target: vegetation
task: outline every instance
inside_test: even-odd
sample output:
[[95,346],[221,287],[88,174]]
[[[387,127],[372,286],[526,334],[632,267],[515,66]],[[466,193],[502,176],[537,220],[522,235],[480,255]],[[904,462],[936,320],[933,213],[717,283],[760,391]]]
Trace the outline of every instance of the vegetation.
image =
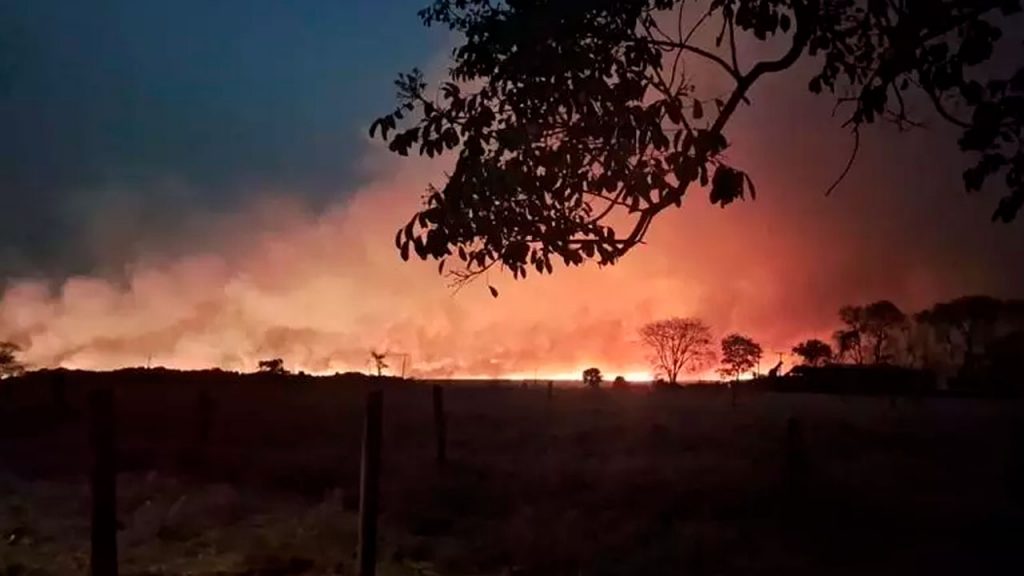
[[850,358],[858,364],[869,362],[877,365],[888,361],[895,355],[894,346],[897,335],[906,325],[907,317],[896,305],[886,299],[863,306],[857,305],[845,306],[840,309],[839,316],[845,327],[836,332],[835,338],[840,352],[840,357]]
[[719,371],[723,377],[738,380],[741,374],[751,371],[756,367],[762,356],[762,347],[751,338],[735,333],[724,337],[721,342],[721,361],[722,367]]
[[589,388],[595,389],[599,388],[603,380],[602,372],[594,366],[583,371],[582,379],[585,386]]
[[24,370],[24,366],[17,361],[16,354],[20,351],[20,347],[14,343],[6,342],[0,342],[0,378],[4,378],[21,374]]
[[[449,415],[449,466],[436,467],[429,393],[421,386],[385,379],[386,425],[383,457],[380,574],[424,575],[577,574],[592,575],[764,574],[813,575],[836,573],[1020,573],[1020,544],[1011,528],[1024,520],[1019,465],[1024,436],[1013,431],[1021,413],[1016,403],[978,402],[889,403],[884,397],[840,403],[831,398],[750,393],[734,410],[723,387],[674,394],[595,394],[566,388],[551,402],[542,388],[449,386],[444,393]],[[79,448],[88,428],[88,389],[112,385],[118,400],[119,457],[125,468],[119,479],[119,541],[124,574],[353,574],[364,394],[382,385],[375,376],[307,377],[292,374],[275,379],[213,371],[196,373],[139,370],[110,373],[66,372],[69,410],[63,420],[49,420],[48,372],[35,372],[10,381],[10,400],[0,404],[0,573],[82,575],[88,571],[89,453]],[[807,478],[801,491],[786,491],[786,421],[793,414],[802,420]],[[186,467],[183,451],[196,450],[196,395],[204,389],[218,406],[201,468]]]
[[[1019,358],[1024,358],[1024,300],[1002,300],[988,296],[965,296],[938,304],[909,316],[891,301],[882,300],[865,305],[847,305],[840,308],[838,315],[843,326],[835,332],[837,351],[820,339],[810,339],[795,345],[792,350],[806,366],[819,367],[829,364],[853,364],[859,366],[886,366],[926,370],[954,378],[957,385],[972,387],[1018,388]],[[650,360],[659,377],[664,376],[670,384],[677,384],[680,373],[697,371],[707,366],[714,358],[711,348],[711,328],[698,318],[672,318],[645,325],[640,331],[641,341],[651,353]],[[735,379],[756,366],[763,353],[760,345],[750,337],[731,333],[722,339],[719,373],[726,378]],[[774,371],[781,374],[782,362]]]
[[1024,319],[1020,302],[1004,302],[989,296],[974,295],[958,298],[949,302],[939,303],[927,310],[922,311],[915,316],[917,321],[930,327],[947,346],[951,362],[955,362],[957,357],[955,342],[960,344],[960,366],[965,369],[975,358],[979,351],[985,349],[997,337],[1000,322]]
[[641,340],[651,354],[651,362],[660,375],[664,375],[670,385],[678,384],[679,375],[684,372],[694,372],[708,365],[713,358],[711,329],[702,321],[695,318],[681,318],[677,317],[645,324],[640,331]]
[[[453,51],[447,81],[430,90],[418,70],[398,76],[398,108],[372,123],[369,134],[384,139],[395,154],[435,156],[452,150],[458,158],[442,184],[428,187],[423,208],[398,232],[395,240],[403,258],[417,257],[460,263],[448,269],[457,281],[467,281],[498,265],[520,278],[530,269],[549,274],[558,260],[570,267],[591,260],[611,265],[643,241],[654,219],[700,188],[708,190],[709,202],[723,207],[756,194],[752,178],[726,157],[729,123],[740,106],[753,103],[755,85],[793,69],[810,73],[790,79],[833,99],[854,141],[852,165],[863,125],[887,121],[905,130],[921,124],[910,112],[926,107],[962,132],[957,144],[977,162],[962,175],[967,191],[978,191],[992,176],[1003,175],[1004,192],[992,219],[1012,221],[1024,203],[1024,66],[1005,74],[989,62],[1000,45],[1002,26],[1012,27],[1021,8],[1020,0],[944,0],[931,2],[828,0],[629,0],[517,2],[482,0],[435,0],[419,14],[425,25],[448,27],[461,42]],[[854,340],[861,332],[846,334],[841,351],[857,354]],[[740,53],[736,46],[749,43],[764,48]],[[718,72],[697,76],[698,63]],[[870,344],[873,354],[885,339]]]
[[283,359],[279,358],[272,358],[274,359],[263,360],[258,363],[258,368],[260,372],[275,374],[282,374],[286,373]]
[[376,371],[376,375],[379,377],[383,376],[383,371],[388,368],[388,364],[386,362],[387,354],[386,352],[370,351],[371,360]]
[[951,379],[950,384],[965,389],[997,389],[1008,391],[1021,389],[1019,358],[1024,358],[1024,300],[1005,300],[983,295],[969,295],[936,304],[915,314],[907,315],[891,302],[882,301],[866,306],[845,306],[840,311],[840,318],[846,326],[836,332],[839,351],[834,360],[864,364],[887,365],[926,370]]
[[833,352],[831,346],[825,342],[818,339],[811,339],[800,343],[792,349],[793,353],[799,356],[806,365],[815,366],[819,366],[825,364],[833,359]]

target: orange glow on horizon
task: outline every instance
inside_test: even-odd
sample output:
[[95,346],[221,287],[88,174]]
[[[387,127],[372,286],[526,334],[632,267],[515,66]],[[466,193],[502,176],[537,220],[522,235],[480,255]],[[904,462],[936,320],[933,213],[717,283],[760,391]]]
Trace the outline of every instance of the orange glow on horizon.
[[[262,359],[281,357],[289,370],[320,374],[367,371],[370,350],[390,352],[388,374],[400,374],[403,355],[407,355],[406,374],[420,378],[495,378],[579,381],[583,368],[597,366],[609,382],[621,373],[629,382],[651,381],[653,374],[636,332],[643,323],[673,316],[697,316],[710,324],[716,339],[735,331],[751,336],[765,348],[760,370],[767,373],[782,352],[788,370],[791,346],[808,337],[827,338],[837,326],[836,312],[841,305],[888,297],[909,311],[964,293],[994,293],[1007,284],[983,266],[967,240],[993,247],[1010,247],[1015,229],[988,226],[988,198],[966,205],[957,166],[936,165],[932,152],[904,140],[864,150],[860,165],[906,166],[904,172],[855,170],[838,194],[826,199],[821,195],[843,163],[847,134],[841,127],[827,128],[831,104],[800,93],[758,93],[759,105],[731,126],[729,161],[749,172],[757,183],[758,197],[722,210],[709,204],[704,190],[691,190],[680,209],[659,215],[644,243],[611,267],[584,266],[517,281],[497,272],[487,279],[502,293],[494,300],[482,281],[453,294],[434,262],[401,262],[393,244],[394,233],[416,209],[425,184],[439,181],[448,160],[398,159],[378,146],[370,148],[364,162],[369,184],[341,195],[336,203],[316,212],[283,192],[257,197],[229,217],[214,218],[214,236],[176,254],[152,254],[122,266],[122,274],[77,276],[65,279],[9,279],[0,299],[0,338],[22,346],[21,360],[31,367],[113,368],[150,365],[186,369],[218,368],[248,372]],[[957,217],[926,219],[906,207],[896,192],[911,184],[929,192],[947,190],[949,198],[936,196],[928,210],[947,210]],[[720,380],[714,366],[687,380]],[[908,231],[910,223],[933,222],[936,228]],[[824,126],[802,129],[817,114]],[[783,98],[787,107],[774,106],[772,98]]]

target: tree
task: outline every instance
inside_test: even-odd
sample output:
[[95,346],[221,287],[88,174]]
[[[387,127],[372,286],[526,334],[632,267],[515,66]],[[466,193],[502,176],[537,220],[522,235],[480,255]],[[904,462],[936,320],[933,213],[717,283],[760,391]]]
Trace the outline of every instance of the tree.
[[22,350],[18,345],[10,342],[0,342],[0,378],[4,378],[19,375],[24,371],[24,367],[21,363],[17,361],[16,354]]
[[616,376],[613,382],[612,387],[616,389],[625,389],[629,388],[629,382],[622,376]]
[[259,371],[272,374],[283,374],[286,372],[284,368],[284,362],[280,357],[271,359],[259,361],[258,365]]
[[887,300],[881,300],[868,305],[863,310],[863,330],[873,363],[878,364],[891,362],[894,355],[892,351],[894,345],[907,321],[907,317],[895,304]]
[[599,388],[603,380],[602,372],[597,367],[592,367],[584,370],[582,378],[585,385],[590,388],[595,389]]
[[709,327],[697,318],[681,318],[677,317],[645,324],[640,331],[641,342],[651,350],[651,361],[656,369],[665,376],[670,384],[677,385],[679,374],[685,370],[692,372],[706,365],[713,357],[711,332]]
[[820,366],[831,360],[833,356],[833,352],[831,346],[822,340],[816,339],[811,339],[800,343],[792,348],[792,352],[801,357],[805,365],[814,366]]
[[385,360],[387,356],[387,352],[370,351],[371,359],[374,365],[378,377],[382,376],[384,370],[388,368],[388,365]]
[[865,358],[863,336],[866,326],[864,307],[847,305],[840,308],[839,316],[845,327],[835,332],[833,337],[837,345],[839,359],[847,359],[859,365],[864,363]]
[[838,346],[841,358],[849,358],[860,365],[869,360],[876,365],[892,360],[894,344],[907,320],[906,315],[894,304],[886,299],[863,306],[844,306],[840,308],[839,317],[846,327],[836,332],[834,336]]
[[721,362],[724,366],[718,371],[724,376],[738,380],[741,374],[754,369],[762,355],[762,347],[752,339],[738,334],[732,334],[722,339],[721,343],[722,357]]
[[939,303],[915,316],[918,322],[928,325],[946,342],[951,359],[955,353],[954,336],[958,337],[963,348],[962,369],[968,366],[980,351],[985,349],[990,340],[996,337],[996,329],[999,322],[1009,312],[1004,302],[989,296],[975,295],[957,298],[948,302]]
[[[906,129],[920,124],[907,110],[920,99],[962,132],[957,144],[978,161],[962,175],[967,191],[976,191],[991,177],[1002,174],[1007,188],[992,218],[1011,222],[1024,204],[1024,66],[1005,76],[987,63],[999,46],[1001,26],[1012,27],[1011,16],[1020,12],[1020,0],[936,0],[931,2],[830,0],[564,0],[496,2],[489,0],[435,0],[419,14],[425,25],[446,27],[460,39],[444,82],[430,91],[418,69],[398,76],[396,110],[372,122],[370,136],[383,138],[395,154],[435,156],[453,150],[456,164],[439,186],[428,186],[422,207],[398,232],[394,241],[403,258],[439,259],[439,271],[456,256],[460,265],[447,267],[458,283],[476,277],[497,265],[523,278],[530,267],[547,274],[559,260],[569,267],[590,260],[611,265],[643,241],[654,218],[681,202],[694,187],[709,188],[709,201],[723,207],[756,193],[751,177],[726,159],[727,127],[740,105],[750,103],[753,86],[804,61],[813,66],[807,89],[834,98],[855,143],[846,174],[858,151],[860,127],[884,120]],[[771,42],[762,52],[777,54],[747,62],[735,48],[745,40]],[[717,72],[698,75],[698,63]]]

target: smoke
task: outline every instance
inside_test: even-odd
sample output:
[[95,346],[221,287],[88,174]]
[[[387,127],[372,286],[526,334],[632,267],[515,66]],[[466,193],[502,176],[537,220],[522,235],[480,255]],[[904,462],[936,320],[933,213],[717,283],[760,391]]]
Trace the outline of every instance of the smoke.
[[[492,278],[504,295],[495,301],[480,283],[454,294],[430,263],[402,264],[392,245],[394,230],[415,208],[426,180],[437,176],[439,167],[413,161],[400,164],[390,159],[369,169],[377,175],[371,184],[347,195],[348,199],[316,214],[286,194],[256,200],[240,214],[218,220],[208,249],[176,256],[139,257],[115,275],[77,276],[58,282],[24,280],[11,282],[0,302],[0,337],[22,345],[24,361],[35,367],[61,366],[100,369],[147,364],[186,368],[218,367],[248,371],[262,358],[283,357],[290,368],[318,372],[364,369],[371,349],[408,354],[413,373],[422,376],[492,376],[576,371],[579,366],[600,363],[623,370],[643,368],[643,360],[630,345],[634,328],[630,310],[638,304],[650,307],[658,291],[646,290],[631,294],[623,276],[586,270],[514,285],[499,277]],[[374,150],[370,156],[377,163],[382,153]]]
[[394,232],[416,209],[426,183],[441,179],[445,163],[395,158],[368,144],[364,163],[368,184],[338,195],[345,199],[318,209],[286,191],[255,191],[245,206],[228,215],[206,214],[179,222],[174,250],[149,248],[146,234],[110,205],[103,205],[87,230],[108,261],[93,274],[66,278],[9,280],[0,302],[0,338],[22,345],[22,360],[34,367],[111,368],[142,365],[253,370],[260,359],[282,357],[288,369],[321,372],[367,369],[370,350],[389,350],[393,367],[407,354],[411,374],[422,377],[550,377],[579,374],[584,367],[598,366],[608,375],[644,376],[651,371],[635,332],[645,322],[669,316],[700,316],[721,336],[737,330],[760,340],[770,359],[804,338],[830,335],[839,305],[889,297],[910,312],[939,299],[977,291],[1006,296],[1024,293],[1024,238],[1019,227],[988,224],[994,196],[965,197],[958,182],[962,165],[953,134],[925,131],[903,136],[886,129],[867,130],[855,170],[831,199],[822,194],[845,163],[849,136],[830,121],[831,103],[807,95],[802,87],[771,80],[751,96],[757,107],[743,111],[730,130],[729,161],[753,175],[759,198],[722,210],[710,205],[703,191],[693,190],[680,209],[660,216],[645,244],[610,269],[586,266],[517,282],[499,273],[487,278],[502,294],[494,300],[482,281],[454,294],[432,263],[402,263],[393,245]]

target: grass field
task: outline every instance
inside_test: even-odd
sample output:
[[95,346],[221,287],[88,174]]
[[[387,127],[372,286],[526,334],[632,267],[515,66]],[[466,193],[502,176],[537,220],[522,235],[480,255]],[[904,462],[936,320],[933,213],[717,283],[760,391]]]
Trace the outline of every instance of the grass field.
[[[847,398],[824,395],[743,393],[734,409],[724,388],[667,392],[558,389],[550,401],[543,389],[447,385],[449,464],[435,465],[430,387],[388,380],[385,384],[381,572],[385,574],[1024,574],[1024,405],[1007,400]],[[67,375],[63,404],[56,404],[46,376],[0,382],[0,545],[0,574],[85,574],[88,563],[88,453],[86,393],[94,385],[113,384],[118,408],[120,554],[123,574],[353,574],[363,398],[371,382],[355,378],[285,378],[141,371],[114,375]],[[197,404],[201,389],[213,400],[207,441],[201,450]],[[799,424],[796,433],[786,431],[791,416]]]

